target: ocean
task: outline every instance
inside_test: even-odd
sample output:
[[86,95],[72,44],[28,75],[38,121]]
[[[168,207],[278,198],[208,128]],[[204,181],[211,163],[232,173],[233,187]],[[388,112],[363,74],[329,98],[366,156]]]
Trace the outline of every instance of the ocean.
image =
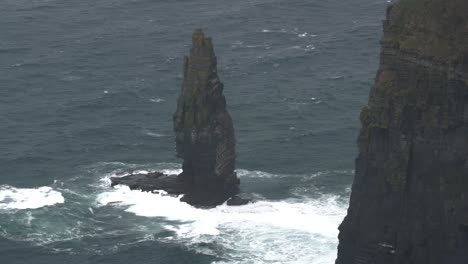
[[[338,227],[346,213],[353,175],[360,110],[366,103],[378,65],[379,43],[387,0],[198,0],[1,0],[0,8],[0,264],[142,263],[285,264],[333,264],[336,256]],[[206,210],[193,208],[174,197],[131,191],[125,187],[110,188],[109,177],[137,171],[180,172],[180,161],[175,156],[172,116],[181,87],[183,56],[188,54],[193,30],[199,28],[213,38],[220,78],[224,84],[228,107],[235,125],[237,142],[237,168],[242,191],[255,197],[255,203],[239,207],[220,206]]]

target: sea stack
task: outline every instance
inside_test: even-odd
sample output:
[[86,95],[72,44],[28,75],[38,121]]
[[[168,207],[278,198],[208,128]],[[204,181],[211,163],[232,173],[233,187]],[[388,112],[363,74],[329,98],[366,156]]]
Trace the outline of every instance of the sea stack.
[[180,179],[188,184],[189,190],[183,199],[189,203],[206,205],[219,204],[238,192],[239,179],[234,171],[235,167],[235,140],[233,123],[230,115],[226,109],[226,102],[223,92],[223,85],[217,74],[217,61],[213,48],[211,38],[205,37],[201,30],[196,30],[193,34],[190,55],[184,58],[184,77],[180,96],[178,100],[177,109],[173,117],[177,156],[183,160],[183,172],[179,175]]
[[184,77],[176,111],[173,117],[177,157],[183,160],[182,173],[178,175],[168,175],[158,172],[154,172],[147,174],[133,174],[123,177],[112,177],[112,186],[119,185],[126,185],[133,189],[153,192],[162,190],[170,194],[179,195],[184,194],[181,200],[195,206],[206,207],[218,206],[226,201],[228,205],[241,205],[250,202],[238,196],[240,180],[235,172],[235,140],[233,122],[226,108],[226,102],[223,92],[223,85],[217,74],[217,62],[211,39],[205,36],[201,30],[196,30],[193,34],[190,56],[185,57],[183,71]]
[[358,139],[359,153],[348,213],[340,228],[337,264],[468,264],[468,14],[468,0],[401,0],[388,7],[381,46],[381,60],[375,83],[371,91],[368,104],[361,113],[362,128]]

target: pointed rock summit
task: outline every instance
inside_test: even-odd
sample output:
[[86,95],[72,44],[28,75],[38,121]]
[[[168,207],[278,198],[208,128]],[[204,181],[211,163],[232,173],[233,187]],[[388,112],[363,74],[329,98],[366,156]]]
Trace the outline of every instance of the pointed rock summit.
[[217,206],[228,200],[228,205],[240,205],[249,202],[237,196],[240,182],[235,172],[235,140],[233,122],[226,108],[226,102],[223,92],[223,85],[217,74],[217,63],[211,39],[205,36],[201,30],[196,30],[193,34],[190,55],[184,58],[184,77],[176,111],[173,117],[177,157],[183,160],[183,172],[179,175],[167,175],[157,172],[146,174],[133,174],[123,177],[112,177],[112,185],[124,184],[134,189],[153,192],[161,190],[177,195],[184,194],[181,200],[196,206]]
[[183,199],[192,204],[220,203],[238,192],[239,181],[235,172],[235,140],[233,122],[226,108],[226,102],[223,92],[223,85],[217,74],[217,61],[213,49],[211,38],[206,37],[200,29],[193,32],[190,56],[184,58],[184,78],[180,95],[178,100],[177,109],[174,115],[174,131],[176,135],[176,146],[177,156],[183,160],[183,173],[179,175],[180,179],[187,183],[189,190]]

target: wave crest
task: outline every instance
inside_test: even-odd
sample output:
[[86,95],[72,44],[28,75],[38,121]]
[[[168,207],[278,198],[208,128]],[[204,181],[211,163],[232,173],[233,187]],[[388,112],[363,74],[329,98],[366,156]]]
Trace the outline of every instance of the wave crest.
[[[142,217],[156,217],[164,219],[161,223],[163,227],[173,232],[172,236],[164,238],[169,241],[184,244],[191,249],[202,253],[220,257],[225,260],[219,263],[333,263],[336,253],[338,226],[346,213],[346,205],[340,196],[332,195],[324,195],[317,199],[289,199],[278,201],[263,200],[240,207],[230,207],[225,204],[211,209],[199,209],[179,201],[179,197],[130,190],[127,186],[117,186],[117,188],[101,193],[97,198],[97,203],[102,206],[113,206]],[[215,247],[209,246],[215,244]]]
[[36,188],[16,188],[8,185],[4,185],[0,187],[0,209],[4,210],[15,209],[35,209],[43,207],[57,204],[64,203],[65,200],[61,193],[52,189],[53,188],[47,186]]

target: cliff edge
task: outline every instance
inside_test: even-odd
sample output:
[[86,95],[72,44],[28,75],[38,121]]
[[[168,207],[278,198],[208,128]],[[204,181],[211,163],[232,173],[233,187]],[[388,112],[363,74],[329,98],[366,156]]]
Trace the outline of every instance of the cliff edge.
[[401,0],[388,7],[381,47],[380,66],[366,106],[361,113],[362,128],[358,139],[359,153],[356,163],[356,169],[348,213],[340,228],[337,264],[403,264],[435,264],[468,263],[468,59],[468,0]]

